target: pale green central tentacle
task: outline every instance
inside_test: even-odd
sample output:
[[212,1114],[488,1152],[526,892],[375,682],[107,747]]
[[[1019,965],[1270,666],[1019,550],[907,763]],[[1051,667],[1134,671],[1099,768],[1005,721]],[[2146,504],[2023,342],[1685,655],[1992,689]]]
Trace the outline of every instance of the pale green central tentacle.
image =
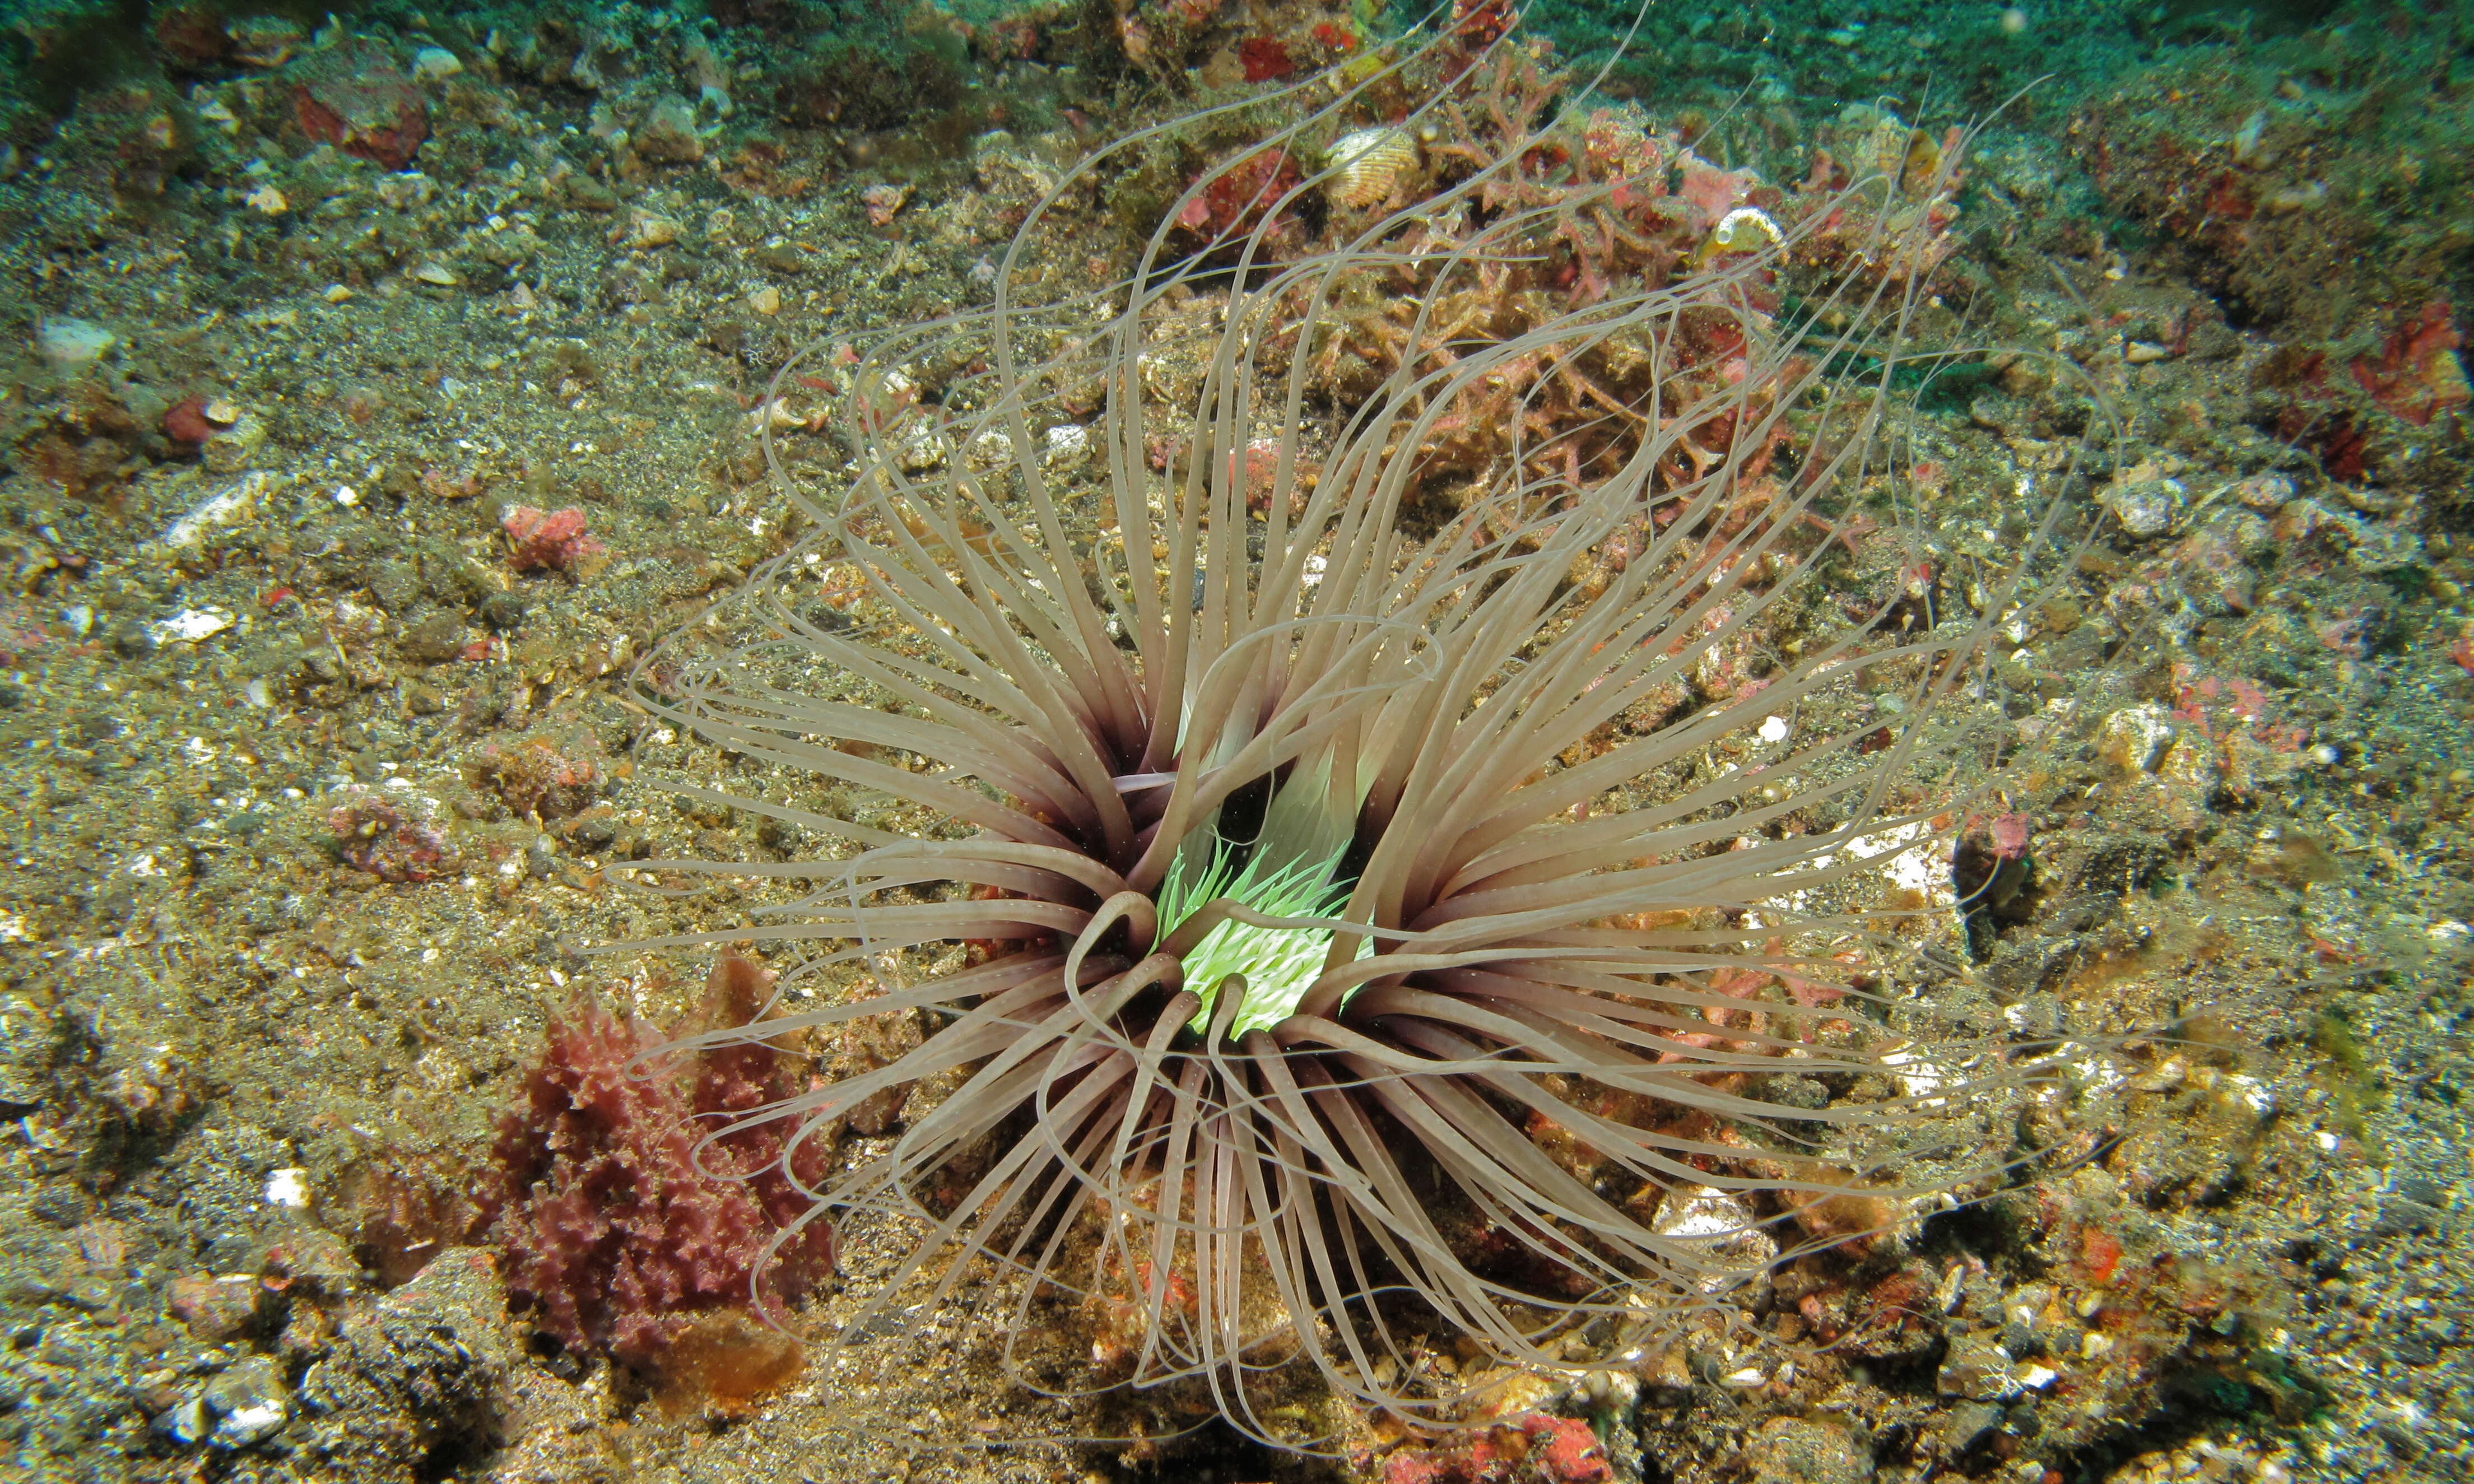
[[[1199,1033],[1207,1029],[1222,985],[1231,974],[1244,976],[1246,996],[1229,1033],[1233,1037],[1273,1025],[1292,1014],[1306,990],[1324,970],[1333,933],[1322,928],[1272,928],[1231,920],[1219,923],[1183,956],[1184,982],[1202,1001],[1189,1024]],[[1209,903],[1227,898],[1269,916],[1330,916],[1347,900],[1348,885],[1334,880],[1339,858],[1293,862],[1263,871],[1259,853],[1242,868],[1232,868],[1234,853],[1225,841],[1217,844],[1207,866],[1189,879],[1185,864],[1195,853],[1180,851],[1155,899],[1162,940]]]

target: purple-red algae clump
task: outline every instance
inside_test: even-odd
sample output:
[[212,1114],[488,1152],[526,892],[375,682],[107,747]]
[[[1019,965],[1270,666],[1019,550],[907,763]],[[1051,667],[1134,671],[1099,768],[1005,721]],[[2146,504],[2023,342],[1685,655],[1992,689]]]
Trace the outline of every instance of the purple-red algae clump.
[[[775,1123],[714,1138],[732,1116],[802,1090],[794,1059],[763,1041],[733,1045],[691,1057],[666,1070],[639,1060],[668,1038],[662,1032],[587,1002],[551,1026],[546,1053],[525,1078],[523,1102],[502,1121],[494,1156],[501,1211],[495,1235],[505,1250],[508,1289],[543,1331],[572,1350],[598,1351],[668,1379],[673,1359],[691,1359],[696,1372],[743,1372],[715,1355],[733,1333],[748,1341],[735,1350],[774,1355],[784,1338],[758,1318],[813,1288],[834,1270],[833,1229],[822,1222],[797,1226],[809,1204],[781,1164],[789,1126]],[[709,980],[706,1021],[738,1024],[752,1014],[772,976],[746,960],[725,957]],[[823,1154],[811,1148],[792,1156],[802,1181],[822,1176]],[[794,1371],[777,1355],[761,1370]]]

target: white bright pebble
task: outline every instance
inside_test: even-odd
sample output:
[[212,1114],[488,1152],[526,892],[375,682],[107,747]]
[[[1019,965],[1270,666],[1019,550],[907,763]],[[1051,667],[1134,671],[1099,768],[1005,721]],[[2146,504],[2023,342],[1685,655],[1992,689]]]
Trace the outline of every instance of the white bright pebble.
[[50,318],[43,322],[36,337],[36,353],[57,371],[72,371],[99,362],[118,342],[118,337],[109,329],[88,321],[69,318]]
[[155,621],[147,626],[150,635],[158,645],[170,644],[196,644],[230,628],[234,621],[232,614],[217,608],[196,608],[182,610],[166,619]]

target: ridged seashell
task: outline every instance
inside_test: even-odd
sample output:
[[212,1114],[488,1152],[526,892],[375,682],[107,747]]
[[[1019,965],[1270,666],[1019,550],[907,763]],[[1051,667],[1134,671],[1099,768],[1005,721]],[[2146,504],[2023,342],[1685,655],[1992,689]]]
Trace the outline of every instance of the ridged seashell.
[[1371,207],[1388,200],[1422,168],[1417,138],[1406,130],[1386,126],[1351,131],[1335,141],[1329,152],[1332,172],[1325,183],[1325,194],[1335,205],[1354,208]]
[[1895,115],[1885,113],[1870,132],[1858,156],[1871,169],[1896,182],[1910,199],[1922,199],[1948,182],[1942,177],[1944,140],[1923,130],[1910,128]]

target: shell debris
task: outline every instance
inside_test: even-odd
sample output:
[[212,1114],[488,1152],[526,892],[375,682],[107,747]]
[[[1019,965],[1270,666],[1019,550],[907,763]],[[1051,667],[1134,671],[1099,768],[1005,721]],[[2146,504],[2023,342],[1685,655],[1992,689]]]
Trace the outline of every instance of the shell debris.
[[1419,176],[1422,170],[1421,153],[1416,135],[1401,127],[1384,126],[1352,131],[1340,136],[1329,149],[1331,174],[1325,185],[1326,196],[1337,206],[1362,209],[1384,203]]

